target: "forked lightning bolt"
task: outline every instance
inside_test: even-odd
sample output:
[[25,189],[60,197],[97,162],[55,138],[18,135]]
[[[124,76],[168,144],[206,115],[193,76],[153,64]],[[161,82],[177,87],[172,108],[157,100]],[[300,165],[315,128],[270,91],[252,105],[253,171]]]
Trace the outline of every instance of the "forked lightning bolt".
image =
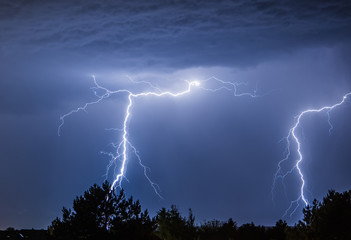
[[[151,96],[159,97],[163,97],[167,96],[172,97],[179,97],[183,95],[188,94],[195,88],[201,89],[206,91],[215,92],[223,90],[233,91],[234,96],[238,96],[261,97],[256,94],[256,90],[252,93],[238,93],[238,87],[246,83],[239,83],[227,82],[214,77],[201,81],[185,81],[186,85],[185,89],[179,92],[163,91],[149,82],[144,81],[136,82],[129,78],[133,83],[140,84],[146,84],[154,90],[151,91],[136,93],[126,89],[118,90],[113,91],[103,87],[97,83],[95,76],[93,76],[94,84],[93,90],[97,100],[85,104],[61,116],[60,119],[61,123],[58,128],[58,135],[59,135],[67,117],[80,111],[86,111],[87,108],[92,105],[97,104],[113,95],[123,93],[127,95],[128,103],[125,111],[122,129],[111,129],[114,130],[118,130],[122,132],[122,138],[120,142],[116,144],[114,142],[112,145],[115,149],[115,153],[107,152],[101,152],[108,155],[111,159],[107,167],[106,178],[110,168],[114,165],[116,170],[119,159],[121,162],[119,169],[114,173],[115,177],[110,190],[114,190],[116,186],[121,187],[122,181],[125,177],[126,170],[126,166],[128,159],[128,148],[135,155],[144,171],[144,174],[153,189],[158,196],[162,198],[160,194],[158,185],[151,180],[147,173],[148,167],[142,164],[141,158],[137,150],[128,139],[128,125],[130,120],[131,112],[134,103],[134,99]],[[215,87],[207,87],[205,86],[207,82],[212,82],[218,85]],[[104,94],[98,94],[98,92],[102,92]]]
[[[325,106],[318,109],[308,109],[302,112],[297,116],[295,118],[296,120],[294,125],[289,131],[288,135],[284,138],[286,142],[286,153],[284,158],[278,163],[278,167],[274,177],[272,192],[272,194],[277,180],[284,180],[284,178],[295,171],[298,173],[301,183],[299,192],[300,192],[299,197],[290,203],[290,205],[283,216],[284,218],[290,211],[290,217],[295,213],[299,206],[301,201],[306,207],[308,205],[308,201],[305,195],[305,181],[303,173],[301,169],[300,165],[303,160],[303,155],[301,151],[301,143],[296,132],[299,126],[300,128],[302,119],[305,115],[315,113],[326,112],[328,118],[329,130],[330,134],[333,128],[330,119],[330,113],[333,109],[338,107],[344,103],[349,96],[351,96],[351,91],[343,96],[342,100],[335,104],[330,106]],[[283,163],[290,159],[291,151],[290,152],[291,141],[293,141],[296,146],[296,152],[298,157],[293,167],[288,171],[284,172],[282,168]]]

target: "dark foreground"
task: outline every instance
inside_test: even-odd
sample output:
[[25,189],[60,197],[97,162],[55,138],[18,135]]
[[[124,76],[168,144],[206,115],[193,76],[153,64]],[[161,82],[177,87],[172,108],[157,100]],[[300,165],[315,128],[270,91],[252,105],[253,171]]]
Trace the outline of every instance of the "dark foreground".
[[10,228],[4,231],[0,231],[0,238],[1,240],[5,239],[12,240],[27,239],[32,240],[44,240],[49,239],[49,236],[47,231],[45,230],[33,230],[35,229],[29,230],[17,230]]
[[36,240],[74,240],[78,239],[97,240],[107,240],[111,239],[130,240],[219,240],[299,240],[303,239],[314,240],[332,239],[351,240],[351,191],[340,193],[331,190],[321,202],[315,200],[313,204],[303,209],[303,219],[293,226],[288,226],[285,221],[279,220],[274,227],[257,226],[253,222],[239,226],[231,218],[227,221],[212,220],[199,224],[195,224],[195,218],[190,208],[188,217],[182,216],[174,205],[169,209],[161,208],[155,217],[150,217],[147,210],[141,212],[141,205],[131,197],[127,199],[122,191],[118,194],[110,191],[110,184],[106,182],[102,186],[94,185],[81,196],[77,197],[73,203],[73,209],[62,208],[62,217],[54,220],[47,230],[17,230],[9,228],[5,231],[0,231],[0,240],[4,239],[13,240],[21,239]]

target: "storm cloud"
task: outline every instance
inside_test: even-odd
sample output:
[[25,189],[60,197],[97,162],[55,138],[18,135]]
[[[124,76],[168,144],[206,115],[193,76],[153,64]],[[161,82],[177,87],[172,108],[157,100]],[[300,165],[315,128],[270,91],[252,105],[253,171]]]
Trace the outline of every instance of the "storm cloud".
[[93,60],[106,59],[111,63],[118,63],[125,67],[130,64],[143,65],[155,65],[172,68],[213,65],[247,66],[273,57],[278,54],[288,53],[300,48],[327,46],[331,47],[342,42],[347,43],[350,39],[351,2],[347,1],[265,1],[106,1],[58,1],[54,2],[40,1],[3,1],[0,10],[1,21],[0,26],[3,33],[0,37],[1,50],[4,55],[11,55],[17,51],[27,51],[33,53],[44,51],[65,52],[83,55]]

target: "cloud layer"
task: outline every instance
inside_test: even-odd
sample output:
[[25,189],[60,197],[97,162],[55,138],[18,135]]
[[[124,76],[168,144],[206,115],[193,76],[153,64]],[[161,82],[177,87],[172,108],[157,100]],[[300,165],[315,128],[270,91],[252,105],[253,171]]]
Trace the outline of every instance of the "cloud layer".
[[1,32],[6,32],[0,36],[2,54],[12,54],[17,49],[35,52],[46,51],[54,51],[84,54],[94,59],[107,58],[111,61],[134,63],[141,62],[145,65],[160,65],[168,67],[184,67],[204,65],[245,65],[259,62],[273,55],[311,46],[329,46],[350,39],[350,19],[351,3],[347,1],[253,1],[114,1],[92,1],[87,1],[57,1],[53,2],[41,1],[3,1],[0,12],[1,19],[0,26]]

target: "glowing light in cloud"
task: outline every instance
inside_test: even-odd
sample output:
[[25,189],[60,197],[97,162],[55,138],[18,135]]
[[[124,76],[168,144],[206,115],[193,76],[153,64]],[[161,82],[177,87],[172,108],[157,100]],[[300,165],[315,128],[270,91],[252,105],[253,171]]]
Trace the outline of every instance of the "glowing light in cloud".
[[[337,103],[333,105],[328,106],[324,106],[318,109],[308,109],[302,112],[297,116],[295,117],[296,121],[292,128],[290,128],[288,135],[284,139],[286,142],[286,152],[284,158],[280,161],[279,161],[277,170],[275,174],[272,189],[272,195],[276,184],[276,180],[284,180],[284,178],[295,171],[298,173],[301,183],[299,192],[300,193],[297,199],[291,201],[290,205],[283,215],[283,217],[290,213],[290,217],[294,214],[302,202],[306,207],[309,203],[305,195],[305,188],[306,182],[300,165],[303,160],[303,155],[301,151],[301,143],[297,134],[296,131],[301,125],[302,120],[305,115],[315,113],[326,112],[328,117],[329,131],[329,135],[333,128],[330,118],[330,112],[344,103],[349,96],[351,96],[351,91],[343,96],[342,100]],[[291,158],[291,149],[290,151],[291,144],[291,140],[296,146],[296,152],[298,156],[293,167],[284,173],[283,168],[282,170],[282,165]]]

